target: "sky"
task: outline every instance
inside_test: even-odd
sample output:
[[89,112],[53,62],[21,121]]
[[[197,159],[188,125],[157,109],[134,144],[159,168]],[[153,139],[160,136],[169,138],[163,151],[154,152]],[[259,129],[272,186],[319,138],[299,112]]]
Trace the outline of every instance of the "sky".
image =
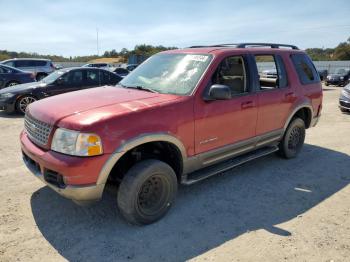
[[272,42],[294,44],[304,49],[311,47],[334,47],[340,42],[346,41],[350,36],[350,0],[317,1],[313,0],[276,1],[192,0],[149,0],[145,1],[115,0],[84,1],[80,0],[38,0],[16,1],[0,0],[0,50],[35,52],[41,54],[53,54],[67,56],[90,55],[98,53],[96,35],[97,28],[99,33],[99,53],[114,49],[119,51],[124,47],[132,50],[136,44],[146,44],[183,47],[194,45],[248,42]]

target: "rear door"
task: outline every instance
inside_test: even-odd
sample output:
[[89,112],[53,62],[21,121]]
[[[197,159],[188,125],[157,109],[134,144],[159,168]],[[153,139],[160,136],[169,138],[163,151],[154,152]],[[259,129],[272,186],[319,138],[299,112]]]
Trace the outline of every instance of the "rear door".
[[290,85],[287,77],[287,73],[284,61],[281,55],[267,52],[265,53],[257,53],[253,54],[253,59],[254,57],[257,73],[257,77],[256,81],[257,91],[258,111],[256,131],[256,135],[266,135],[268,138],[271,135],[282,133],[285,122],[285,120],[289,115],[293,104],[297,98],[297,95],[294,88]]

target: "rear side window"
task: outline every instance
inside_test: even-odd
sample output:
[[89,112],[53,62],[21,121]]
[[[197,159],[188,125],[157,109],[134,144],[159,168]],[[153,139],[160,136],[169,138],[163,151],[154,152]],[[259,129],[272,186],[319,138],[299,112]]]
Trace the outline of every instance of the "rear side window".
[[286,70],[282,58],[278,55],[262,55],[258,54],[260,55],[255,55],[255,59],[258,71],[259,76],[260,90],[269,90],[279,88],[283,88],[288,85],[287,76]]
[[47,62],[48,61],[31,61],[33,66],[46,66]]
[[304,85],[321,82],[320,81],[319,75],[317,72],[311,60],[307,55],[303,54],[294,54],[290,56],[292,60],[295,68],[297,72],[300,82]]

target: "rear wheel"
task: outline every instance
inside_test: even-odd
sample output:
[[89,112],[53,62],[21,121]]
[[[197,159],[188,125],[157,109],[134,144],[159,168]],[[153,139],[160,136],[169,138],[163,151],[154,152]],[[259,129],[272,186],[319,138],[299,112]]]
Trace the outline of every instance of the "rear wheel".
[[163,217],[174,203],[177,191],[177,180],[175,172],[170,166],[163,162],[158,160],[149,159],[140,162],[134,165],[127,173],[124,177],[120,185],[118,193],[118,206],[123,217],[131,224],[142,225],[150,224],[158,220]]
[[284,135],[282,140],[279,145],[279,154],[288,159],[296,157],[299,153],[304,143],[305,137],[305,125],[304,121],[300,118],[294,118],[289,125]]
[[27,95],[26,95],[19,98],[16,103],[16,108],[17,112],[22,113],[20,114],[25,114],[26,109],[28,105],[36,101],[37,99],[35,97]]

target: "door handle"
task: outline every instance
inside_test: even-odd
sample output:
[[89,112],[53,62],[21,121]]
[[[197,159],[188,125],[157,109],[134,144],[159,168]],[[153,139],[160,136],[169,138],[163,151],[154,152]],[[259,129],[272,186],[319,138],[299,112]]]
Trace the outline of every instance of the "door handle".
[[247,102],[242,102],[241,104],[241,108],[244,109],[250,108],[254,106],[254,105],[253,101],[245,101]]
[[285,98],[289,98],[294,97],[294,92],[290,92],[285,94]]

